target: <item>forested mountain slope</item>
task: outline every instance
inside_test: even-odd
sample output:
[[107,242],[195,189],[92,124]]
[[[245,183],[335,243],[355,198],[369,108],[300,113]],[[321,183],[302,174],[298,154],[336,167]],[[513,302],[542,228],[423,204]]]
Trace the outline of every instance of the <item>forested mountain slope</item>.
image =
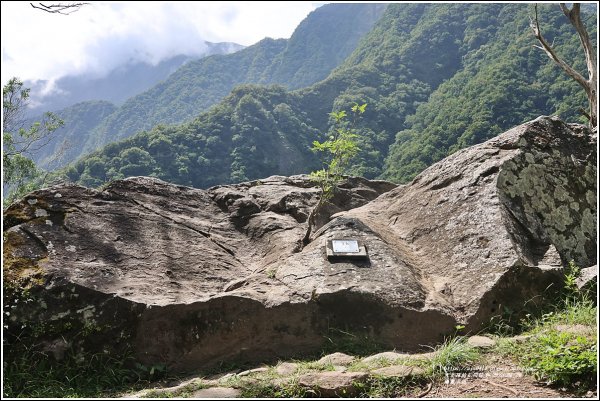
[[354,50],[360,38],[370,31],[385,9],[386,4],[332,4],[322,6],[311,13],[298,27],[290,39],[266,39],[235,53],[227,55],[216,55],[189,62],[164,81],[145,92],[130,99],[97,128],[82,151],[87,152],[107,143],[127,137],[142,130],[151,128],[159,123],[168,124],[179,123],[189,120],[224,98],[236,85],[248,83],[278,83],[290,88],[297,88],[314,83],[324,78]]
[[[511,127],[541,115],[559,114],[566,121],[586,122],[577,109],[588,107],[584,91],[541,51],[533,46],[536,42],[531,33],[528,16],[533,11],[522,5],[507,5],[496,8],[481,3],[481,11],[462,44],[471,48],[463,57],[460,71],[437,88],[427,102],[418,107],[416,113],[406,119],[406,128],[398,133],[394,145],[390,148],[383,177],[405,183],[426,167],[459,149],[464,148],[491,138]],[[547,39],[554,44],[559,54],[581,72],[587,71],[578,35],[555,3],[540,8],[541,27]],[[597,16],[588,14],[584,16],[592,38],[596,38]]]
[[[89,185],[98,185],[108,180],[133,175],[152,175],[176,183],[201,187],[258,178],[274,174],[289,174],[309,171],[320,165],[309,149],[313,140],[322,138],[329,126],[327,113],[332,110],[347,109],[353,102],[368,103],[367,111],[360,122],[362,151],[353,172],[370,178],[379,176],[405,183],[426,166],[459,148],[483,141],[514,125],[541,115],[558,113],[566,120],[578,119],[576,109],[586,104],[583,92],[539,50],[534,48],[535,40],[529,29],[530,6],[518,4],[392,4],[347,60],[324,80],[306,88],[290,92],[281,87],[242,86],[233,91],[226,99],[189,123],[170,127],[160,126],[121,142],[112,144],[69,167],[65,174],[72,180]],[[584,65],[577,35],[556,5],[542,5],[540,9],[543,31],[567,60],[577,59],[577,67]],[[596,15],[585,15],[591,34],[595,38]]]
[[[320,7],[308,15],[297,28],[290,39],[266,39],[233,54],[216,55],[188,62],[163,81],[142,93],[132,97],[110,114],[91,126],[72,126],[70,120],[65,120],[65,127],[58,132],[56,142],[62,143],[62,133],[76,131],[82,139],[58,165],[63,165],[106,144],[125,138],[143,130],[150,129],[158,124],[173,124],[188,121],[224,98],[237,84],[258,83],[265,84],[278,83],[290,89],[306,86],[323,79],[353,51],[362,37],[369,32],[386,8],[387,4],[329,4]],[[36,155],[36,160],[43,162],[46,154]],[[70,115],[70,109],[63,112]]]
[[[46,169],[53,169],[64,165],[80,156],[80,149],[84,146],[85,142],[89,137],[83,133],[88,133],[95,127],[105,118],[114,112],[118,107],[108,101],[86,101],[70,106],[55,113],[64,121],[64,125],[56,130],[50,137],[50,141],[44,146],[35,152],[36,162],[42,167]],[[42,118],[34,118],[30,121],[40,121]]]

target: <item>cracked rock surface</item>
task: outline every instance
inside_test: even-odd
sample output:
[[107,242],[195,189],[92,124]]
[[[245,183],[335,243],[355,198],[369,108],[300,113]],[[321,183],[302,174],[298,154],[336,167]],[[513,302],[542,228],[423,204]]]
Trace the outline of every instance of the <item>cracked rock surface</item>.
[[[556,119],[543,117],[515,128],[483,144],[460,151],[424,171],[409,185],[397,186],[388,182],[349,178],[319,216],[308,245],[302,245],[309,214],[318,201],[318,191],[305,176],[277,177],[201,190],[170,184],[142,176],[114,182],[100,191],[69,185],[35,191],[4,211],[4,275],[5,339],[31,340],[60,360],[67,351],[131,352],[145,364],[163,363],[178,371],[209,367],[227,361],[263,360],[307,353],[320,349],[331,330],[361,333],[398,350],[412,350],[441,341],[461,323],[474,332],[505,308],[516,308],[542,301],[559,287],[561,266],[572,259],[585,268],[596,263],[596,141],[583,126],[565,124]],[[325,249],[327,239],[354,238],[366,244],[369,260],[327,260]]]

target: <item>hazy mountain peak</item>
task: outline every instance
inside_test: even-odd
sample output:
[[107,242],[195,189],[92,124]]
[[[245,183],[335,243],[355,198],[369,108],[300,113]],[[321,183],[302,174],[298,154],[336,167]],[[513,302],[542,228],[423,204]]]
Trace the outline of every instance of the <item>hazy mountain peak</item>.
[[245,47],[236,43],[224,42],[219,43],[205,42],[197,54],[182,54],[170,57],[154,64],[149,61],[143,61],[132,55],[128,60],[112,69],[101,73],[91,70],[85,73],[77,75],[68,75],[53,81],[42,80],[25,82],[25,86],[31,88],[31,104],[30,115],[38,114],[47,111],[55,111],[83,101],[96,100],[105,100],[119,105],[129,98],[150,88],[166,78],[188,61],[215,54],[231,54]]

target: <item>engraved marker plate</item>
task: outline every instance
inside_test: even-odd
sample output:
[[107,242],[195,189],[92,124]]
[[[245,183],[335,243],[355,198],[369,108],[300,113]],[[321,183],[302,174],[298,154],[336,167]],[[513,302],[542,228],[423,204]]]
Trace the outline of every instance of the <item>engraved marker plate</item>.
[[327,240],[326,251],[327,257],[330,262],[342,261],[350,259],[363,260],[367,260],[368,258],[367,250],[365,244],[358,240],[350,238],[340,238],[340,239]]
[[332,247],[334,253],[358,253],[359,249],[358,240],[332,240]]

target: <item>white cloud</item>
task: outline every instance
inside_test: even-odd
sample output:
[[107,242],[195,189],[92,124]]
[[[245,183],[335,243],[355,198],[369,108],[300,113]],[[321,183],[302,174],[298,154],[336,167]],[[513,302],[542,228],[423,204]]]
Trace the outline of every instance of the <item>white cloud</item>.
[[67,74],[94,72],[99,75],[130,59],[149,61],[155,63],[169,56],[182,53],[192,54],[201,52],[204,40],[215,42],[229,41],[249,46],[265,37],[288,38],[295,28],[318,4],[307,2],[94,2],[69,15],[56,15],[33,9],[28,2],[1,2],[2,81],[6,82],[12,76],[33,80],[40,79],[55,79]]

